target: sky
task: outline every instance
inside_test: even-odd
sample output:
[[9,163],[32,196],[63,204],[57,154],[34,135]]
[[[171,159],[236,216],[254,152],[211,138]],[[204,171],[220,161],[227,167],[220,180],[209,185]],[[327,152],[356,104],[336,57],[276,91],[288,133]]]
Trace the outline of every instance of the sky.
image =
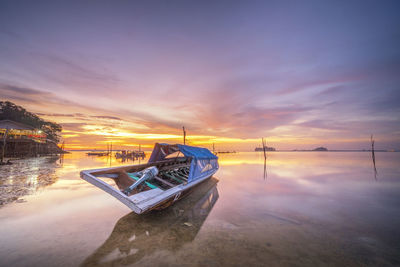
[[330,149],[361,149],[370,147],[370,134],[374,135],[377,149],[400,149],[400,1],[151,1],[1,1],[0,2],[0,100],[8,100],[24,107],[45,119],[60,123],[63,127],[62,138],[68,149],[104,148],[112,141],[114,148],[137,149],[138,144],[150,149],[155,142],[182,143],[182,126],[186,127],[188,144],[211,148],[214,142],[217,150],[253,151],[265,136],[268,145],[280,149],[311,149],[322,145]]

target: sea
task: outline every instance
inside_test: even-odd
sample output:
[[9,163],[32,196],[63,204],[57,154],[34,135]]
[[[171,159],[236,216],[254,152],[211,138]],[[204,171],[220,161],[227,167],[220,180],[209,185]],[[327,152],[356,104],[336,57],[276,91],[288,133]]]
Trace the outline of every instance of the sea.
[[219,170],[214,176],[194,189],[190,195],[164,210],[138,215],[110,195],[81,179],[79,174],[81,170],[145,163],[148,158],[132,161],[121,161],[112,156],[99,157],[88,156],[82,151],[73,151],[60,157],[43,157],[13,160],[13,165],[0,166],[0,266],[229,266],[400,266],[400,152],[375,152],[375,165],[369,152],[268,152],[266,161],[262,152],[243,152],[219,155]]

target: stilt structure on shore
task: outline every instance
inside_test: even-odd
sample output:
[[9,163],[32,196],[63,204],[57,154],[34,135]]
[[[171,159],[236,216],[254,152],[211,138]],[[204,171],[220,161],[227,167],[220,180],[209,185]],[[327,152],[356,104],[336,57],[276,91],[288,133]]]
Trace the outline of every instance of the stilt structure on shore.
[[4,162],[4,158],[17,157],[27,157],[44,155],[49,154],[61,154],[66,152],[53,141],[46,138],[48,137],[40,130],[27,125],[9,120],[2,120],[0,123],[0,152],[1,150],[0,158],[0,162]]

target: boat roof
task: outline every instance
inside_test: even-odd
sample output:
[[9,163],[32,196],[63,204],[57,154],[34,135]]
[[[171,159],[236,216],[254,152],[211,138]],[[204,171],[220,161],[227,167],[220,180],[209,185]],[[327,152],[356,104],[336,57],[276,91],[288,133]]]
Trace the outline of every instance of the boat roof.
[[180,151],[184,156],[193,158],[198,159],[218,159],[218,157],[205,148],[191,146],[178,144],[177,144],[156,143],[154,147],[153,151],[150,157],[149,162],[154,162],[162,160],[167,156],[178,151]]

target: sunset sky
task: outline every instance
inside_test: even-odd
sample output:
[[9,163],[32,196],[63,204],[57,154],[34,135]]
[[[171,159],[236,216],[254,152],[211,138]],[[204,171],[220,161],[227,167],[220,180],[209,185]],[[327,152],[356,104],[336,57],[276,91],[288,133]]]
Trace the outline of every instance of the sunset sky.
[[311,149],[321,145],[333,149],[356,149],[369,148],[369,136],[374,133],[378,149],[400,149],[400,1],[64,1],[4,1],[0,2],[0,100],[8,100],[24,107],[45,119],[60,123],[63,127],[63,139],[69,149],[104,148],[111,140],[115,148],[137,148],[138,143],[148,149],[156,142],[182,142],[182,125],[187,129],[189,144],[210,147],[213,142],[219,150],[226,149],[250,151],[261,143],[261,137],[267,137],[267,145],[280,149]]

